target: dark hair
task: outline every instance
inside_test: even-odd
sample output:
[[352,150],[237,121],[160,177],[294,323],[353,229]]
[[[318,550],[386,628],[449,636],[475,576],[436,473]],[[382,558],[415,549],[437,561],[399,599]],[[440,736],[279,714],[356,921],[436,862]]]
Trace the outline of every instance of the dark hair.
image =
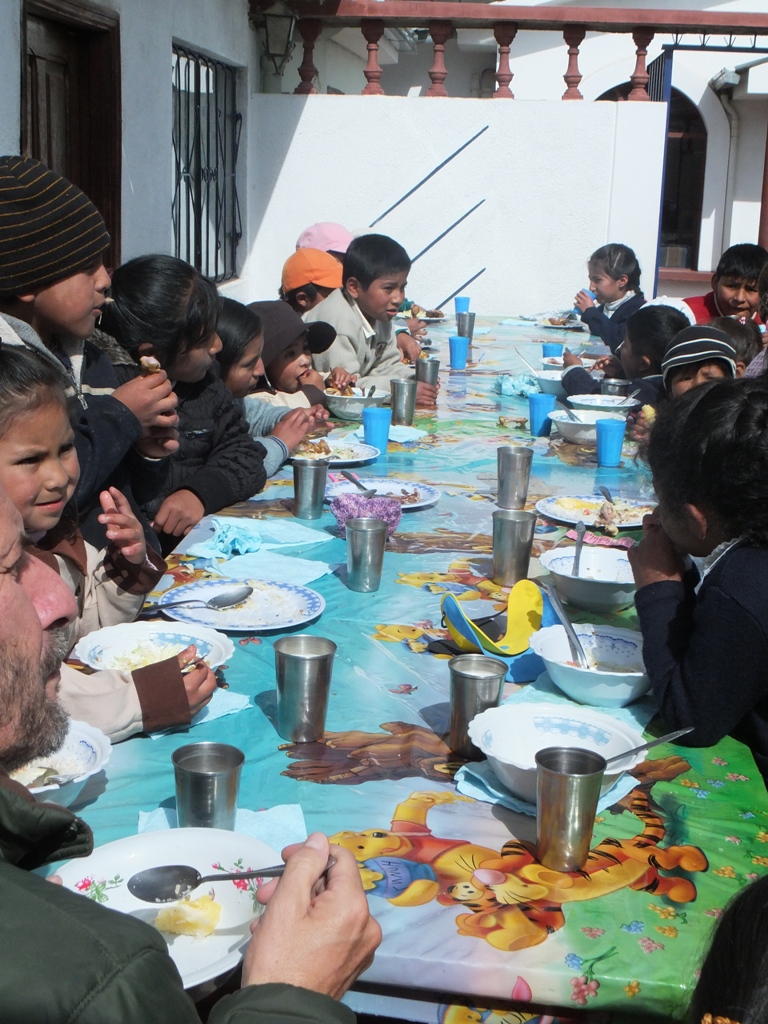
[[752,318],[719,317],[709,321],[708,326],[715,328],[728,335],[732,346],[736,354],[737,361],[748,365],[762,349],[762,335],[758,326]]
[[689,325],[689,320],[681,311],[671,306],[658,304],[643,306],[628,317],[626,325],[626,335],[629,339],[634,357],[648,357],[651,372],[657,374],[661,372],[661,364],[665,351],[671,340],[677,333]]
[[598,264],[602,271],[615,281],[625,275],[628,279],[627,289],[638,291],[640,287],[640,278],[641,270],[634,251],[627,246],[619,243],[610,243],[599,248],[590,256],[588,264]]
[[691,998],[687,1018],[690,1024],[699,1024],[705,1014],[728,1017],[743,1024],[763,1024],[768,1018],[768,875],[745,887],[734,896],[719,919],[708,951],[701,967],[700,976]]
[[688,503],[695,504],[719,519],[726,531],[726,539],[743,536],[754,545],[768,545],[768,380],[755,379],[723,380],[701,385],[659,407],[648,445],[647,456],[659,500],[674,513]]
[[344,255],[342,277],[344,285],[349,278],[355,278],[365,290],[375,279],[411,270],[411,262],[405,249],[397,242],[388,236],[377,234],[366,234],[353,239]]
[[243,304],[230,298],[220,299],[216,331],[222,343],[222,347],[216,358],[220,367],[222,379],[225,379],[232,366],[242,355],[252,340],[263,333],[262,321],[254,311]]
[[0,437],[16,417],[50,403],[60,405],[68,414],[70,403],[68,397],[68,378],[52,362],[20,346],[1,345],[0,350]]
[[759,245],[751,243],[741,243],[732,246],[725,250],[718,263],[714,276],[718,278],[728,276],[746,281],[746,282],[757,281],[763,268],[768,264],[768,251]]
[[173,363],[179,355],[206,343],[215,332],[219,303],[219,297],[214,283],[181,259],[165,255],[148,255],[132,259],[114,271],[111,284],[112,301],[105,306],[102,316],[102,328],[113,336],[138,359],[138,347],[146,342],[151,344],[153,353],[164,367]]
[[317,286],[311,283],[308,283],[299,287],[286,292],[281,286],[278,292],[279,298],[288,303],[292,308],[298,312],[303,312],[296,302],[296,296],[298,292],[302,292],[306,295],[310,302],[314,302],[319,293]]

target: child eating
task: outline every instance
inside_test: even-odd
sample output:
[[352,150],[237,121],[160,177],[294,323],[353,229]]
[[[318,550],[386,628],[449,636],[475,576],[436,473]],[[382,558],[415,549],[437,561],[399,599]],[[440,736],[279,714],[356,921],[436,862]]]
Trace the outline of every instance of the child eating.
[[595,296],[594,300],[586,290],[581,290],[575,297],[575,306],[580,312],[582,321],[588,326],[591,335],[599,336],[615,354],[623,340],[628,317],[646,302],[640,287],[640,267],[633,250],[624,244],[612,243],[601,247],[591,255],[588,262],[589,287]]
[[711,280],[712,291],[702,296],[689,297],[684,300],[699,323],[707,323],[718,316],[736,317],[745,316],[749,318],[758,317],[758,279],[763,269],[768,263],[768,252],[761,246],[750,243],[742,243],[731,246],[723,253]]
[[710,746],[729,734],[749,745],[764,779],[768,777],[768,388],[762,381],[721,381],[694,388],[661,408],[650,437],[647,455],[659,506],[643,523],[643,541],[628,553],[637,587],[635,601],[644,643],[643,656],[655,699],[668,728],[696,727],[680,742],[695,747]]
[[[65,374],[26,349],[3,346],[0,353],[0,484],[23,519],[24,530],[38,548],[36,555],[53,566],[74,593],[78,604],[78,620],[62,631],[63,655],[69,652],[77,639],[98,628],[135,619],[147,593],[155,586],[165,571],[165,563],[146,546],[143,531],[124,496],[115,487],[100,493],[101,519],[109,543],[101,552],[87,544],[76,527],[69,506],[80,472],[69,416]],[[63,663],[59,696],[68,713],[101,729],[115,742],[137,732],[188,723],[192,715],[208,702],[217,682],[207,665],[196,662],[194,646],[176,656],[128,673],[110,670],[86,674]]]
[[662,375],[665,388],[671,397],[675,398],[689,390],[709,381],[727,377],[736,378],[736,354],[727,334],[712,327],[696,325],[688,327],[678,333],[672,340],[662,360]]

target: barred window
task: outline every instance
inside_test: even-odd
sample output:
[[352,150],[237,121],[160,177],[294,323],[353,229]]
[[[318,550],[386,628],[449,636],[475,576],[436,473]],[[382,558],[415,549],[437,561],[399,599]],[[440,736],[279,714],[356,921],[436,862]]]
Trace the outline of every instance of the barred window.
[[236,70],[231,66],[175,45],[173,49],[173,183],[172,218],[174,254],[217,282],[228,280],[236,275],[236,252],[242,229],[236,183],[236,168],[242,121],[242,115],[236,111]]

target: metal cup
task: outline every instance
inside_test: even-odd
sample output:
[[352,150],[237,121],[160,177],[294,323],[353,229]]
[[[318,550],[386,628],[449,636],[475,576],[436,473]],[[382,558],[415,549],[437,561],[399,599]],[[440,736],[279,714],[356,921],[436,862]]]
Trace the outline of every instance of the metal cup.
[[390,380],[391,391],[392,425],[412,425],[415,411],[417,384],[416,379],[394,378]]
[[524,507],[528,491],[533,453],[533,449],[525,447],[513,446],[499,446],[497,451],[498,495],[497,504],[502,509],[520,509]]
[[603,395],[613,395],[626,397],[629,395],[630,381],[628,380],[616,378],[602,378],[600,385],[600,393]]
[[308,520],[320,518],[322,514],[329,460],[296,460],[293,464],[294,488],[294,515],[298,518]]
[[537,766],[537,853],[539,861],[547,868],[557,871],[580,870],[586,864],[591,842],[595,816],[606,764],[605,758],[593,751],[574,747],[549,747],[537,752],[535,758]]
[[456,320],[457,334],[461,336],[469,338],[470,344],[472,343],[475,323],[475,318],[476,314],[473,312],[460,312],[456,314]]
[[348,586],[350,590],[363,593],[377,591],[380,586],[386,537],[388,524],[383,520],[365,517],[348,519],[346,523]]
[[449,746],[452,751],[465,758],[478,758],[481,754],[470,740],[468,734],[469,723],[482,712],[499,704],[508,667],[501,660],[477,654],[463,654],[450,659],[448,665],[450,673],[450,692],[451,712]]
[[178,827],[204,827],[234,830],[241,770],[245,759],[244,753],[236,747],[227,744],[212,742],[200,742],[179,747],[172,755],[175,779]]
[[434,386],[437,385],[440,362],[437,358],[431,357],[424,359],[417,359],[415,362],[415,378],[417,382],[424,382]]
[[533,512],[500,509],[493,513],[493,581],[503,586],[510,586],[527,577],[537,515]]
[[337,647],[330,639],[308,635],[296,635],[282,638],[274,643],[275,662],[277,686],[277,730],[280,736],[292,742],[313,742],[321,739],[324,733],[326,712],[334,657]]

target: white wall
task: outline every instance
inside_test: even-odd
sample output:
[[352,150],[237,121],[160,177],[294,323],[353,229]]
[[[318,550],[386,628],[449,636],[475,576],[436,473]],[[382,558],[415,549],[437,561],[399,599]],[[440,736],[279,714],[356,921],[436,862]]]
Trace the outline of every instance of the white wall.
[[[586,260],[595,247],[613,239],[631,243],[648,272],[643,284],[650,289],[655,258],[665,108],[655,104],[582,104],[385,97],[254,95],[251,110],[249,164],[251,169],[249,250],[242,277],[225,290],[244,301],[272,297],[278,287],[281,267],[302,228],[317,220],[336,220],[355,230],[366,230],[371,222],[484,125],[489,130],[374,228],[399,239],[413,256],[479,200],[486,203],[414,264],[407,293],[423,305],[438,303],[484,266],[488,270],[469,288],[475,308],[491,314],[534,310],[570,303],[573,295],[586,281]],[[405,126],[418,145],[403,142]]]

